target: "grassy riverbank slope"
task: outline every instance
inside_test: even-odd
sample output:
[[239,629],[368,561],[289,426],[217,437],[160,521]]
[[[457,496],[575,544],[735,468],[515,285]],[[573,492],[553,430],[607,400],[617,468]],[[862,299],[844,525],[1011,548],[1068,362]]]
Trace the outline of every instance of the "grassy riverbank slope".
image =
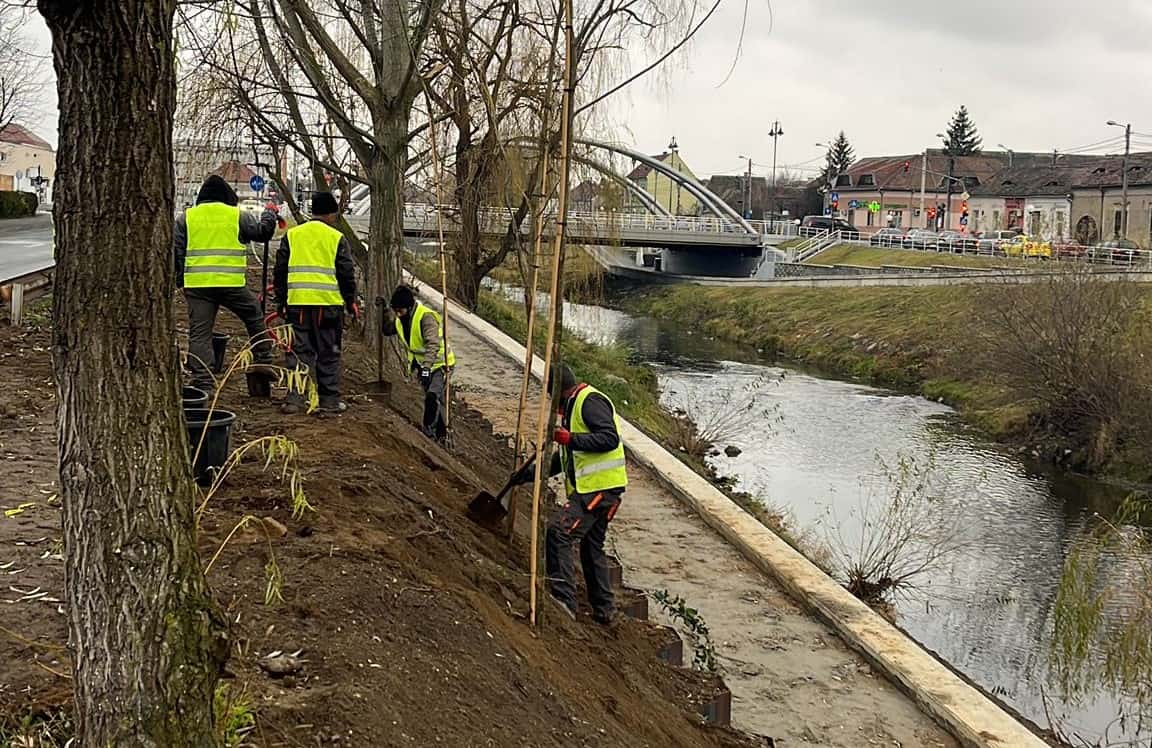
[[[1098,326],[1083,321],[1096,312],[1083,309],[1100,289],[1083,282],[1080,290],[1060,299],[1064,291],[1022,286],[989,288],[973,286],[910,288],[790,289],[731,289],[690,286],[632,289],[617,298],[626,308],[711,335],[850,378],[942,400],[957,407],[966,418],[995,438],[1048,455],[1079,469],[1111,473],[1146,482],[1152,474],[1152,452],[1144,439],[1113,436],[1131,424],[1147,420],[1145,401],[1133,402],[1107,416],[1093,413],[1090,427],[1084,426],[1085,415],[1077,412],[1075,426],[1069,426],[1071,414],[1055,407],[1046,393],[1076,384],[1079,400],[1114,399],[1115,394],[1074,369],[1091,356],[1070,354],[1062,368],[1061,349],[1092,345],[1109,357],[1117,347],[1127,362],[1139,354],[1139,336],[1148,320],[1150,288],[1133,286],[1122,290],[1138,303],[1127,315],[1116,315],[1111,322],[1122,325],[1114,340],[1090,340],[1063,317],[1075,313],[1088,331]],[[990,319],[1002,325],[1011,313],[1036,329],[1020,335],[1019,351],[1001,345],[1004,334],[989,334]],[[1013,368],[1030,366],[1045,355],[1050,359],[1052,384],[1024,380]],[[1028,313],[1028,304],[1051,304],[1050,322]]]

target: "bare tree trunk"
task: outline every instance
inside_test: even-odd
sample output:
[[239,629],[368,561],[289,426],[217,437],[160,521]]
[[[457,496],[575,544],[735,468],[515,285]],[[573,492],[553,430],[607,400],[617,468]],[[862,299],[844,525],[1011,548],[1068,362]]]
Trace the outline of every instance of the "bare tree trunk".
[[170,251],[174,205],[171,131],[175,97],[172,21],[176,0],[84,3],[40,0],[39,7],[53,33],[60,111],[56,224],[57,267],[53,319],[66,585],[79,744],[86,746],[212,746],[213,738],[213,691],[228,646],[207,592],[196,551],[192,513],[194,492],[179,402],[180,381],[173,317],[173,275]]
[[[380,315],[385,312],[386,304],[401,277],[401,262],[404,245],[403,228],[404,167],[407,143],[407,117],[398,118],[386,135],[387,141],[382,137],[377,142],[386,142],[392,147],[382,151],[366,168],[372,199],[369,222],[367,263],[365,271],[365,331],[374,332],[382,322]],[[373,352],[378,344],[377,336],[371,333],[366,342]],[[383,298],[384,304],[373,303],[376,298]]]

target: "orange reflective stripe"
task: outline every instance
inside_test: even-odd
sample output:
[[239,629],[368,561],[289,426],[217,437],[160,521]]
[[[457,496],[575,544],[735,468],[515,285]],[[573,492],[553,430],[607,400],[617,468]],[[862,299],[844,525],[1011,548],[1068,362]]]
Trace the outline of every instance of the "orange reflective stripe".
[[603,493],[597,493],[593,500],[589,504],[586,511],[591,511],[595,509],[601,502],[603,497]]
[[581,521],[580,519],[576,519],[571,526],[567,532],[571,532],[578,528],[579,524],[580,526]]
[[620,506],[619,502],[610,508],[607,519],[610,521],[613,519],[616,513]]

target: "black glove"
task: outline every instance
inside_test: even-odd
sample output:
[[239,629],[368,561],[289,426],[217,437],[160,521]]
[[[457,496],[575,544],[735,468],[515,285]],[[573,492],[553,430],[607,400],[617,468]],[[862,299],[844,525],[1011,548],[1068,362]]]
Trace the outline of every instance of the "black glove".
[[418,375],[421,385],[426,389],[430,386],[432,373],[428,368],[421,368]]
[[535,458],[533,457],[526,462],[521,468],[519,468],[510,481],[512,485],[524,485],[534,482],[535,476]]

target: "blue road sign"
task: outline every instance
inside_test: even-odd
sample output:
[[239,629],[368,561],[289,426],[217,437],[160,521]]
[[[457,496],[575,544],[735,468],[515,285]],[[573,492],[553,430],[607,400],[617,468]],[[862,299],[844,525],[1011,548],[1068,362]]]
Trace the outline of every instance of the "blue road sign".
[[838,192],[832,192],[830,196],[831,201],[835,202],[839,200]]
[[849,208],[851,209],[855,209],[859,208],[859,202],[856,200],[851,200],[849,203]]
[[265,180],[259,175],[254,175],[250,180],[250,186],[252,190],[258,192],[262,191],[265,185]]

